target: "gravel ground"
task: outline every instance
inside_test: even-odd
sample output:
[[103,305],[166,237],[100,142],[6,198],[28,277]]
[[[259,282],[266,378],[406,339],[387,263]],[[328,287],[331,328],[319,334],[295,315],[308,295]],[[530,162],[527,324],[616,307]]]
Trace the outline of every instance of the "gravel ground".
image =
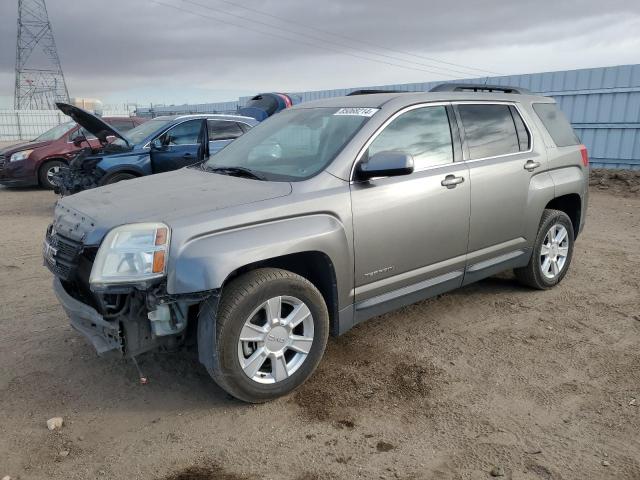
[[[183,355],[147,354],[140,363],[150,382],[139,386],[135,369],[129,362],[96,358],[91,348],[70,327],[51,290],[51,276],[40,264],[41,239],[52,214],[53,193],[36,190],[0,190],[0,289],[3,293],[0,308],[0,474],[22,479],[291,479],[399,478],[404,479],[482,479],[501,474],[508,479],[640,479],[640,195],[617,196],[597,188],[592,192],[587,227],[578,242],[569,274],[558,288],[543,293],[519,287],[508,273],[369,321],[339,338],[332,338],[318,372],[296,393],[268,404],[251,407],[228,398],[209,378],[202,367]],[[47,431],[46,420],[61,415],[65,421],[61,430]]]

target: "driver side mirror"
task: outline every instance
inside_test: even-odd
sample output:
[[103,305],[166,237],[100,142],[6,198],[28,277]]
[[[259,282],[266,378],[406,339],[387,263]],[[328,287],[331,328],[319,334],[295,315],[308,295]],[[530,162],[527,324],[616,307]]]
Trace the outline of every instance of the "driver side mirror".
[[157,137],[150,142],[150,149],[153,150],[159,151],[164,150],[166,150],[167,147],[164,140],[168,137],[162,136],[158,137]]
[[405,175],[411,174],[414,170],[414,161],[412,155],[396,151],[383,151],[375,154],[366,160],[359,163],[356,168],[356,174],[358,179],[363,180],[367,180],[376,177],[387,177]]
[[80,135],[73,137],[71,140],[74,146],[79,148],[80,147],[81,147],[83,140],[84,142],[84,137]]

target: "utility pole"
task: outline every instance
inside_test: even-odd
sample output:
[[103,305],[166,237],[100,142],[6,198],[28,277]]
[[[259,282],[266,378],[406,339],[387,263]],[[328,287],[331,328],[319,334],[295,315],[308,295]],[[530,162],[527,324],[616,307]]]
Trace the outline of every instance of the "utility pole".
[[50,22],[48,16],[45,0],[18,0],[18,25],[16,50],[14,109],[55,109],[55,101],[69,102],[69,96],[56,47]]

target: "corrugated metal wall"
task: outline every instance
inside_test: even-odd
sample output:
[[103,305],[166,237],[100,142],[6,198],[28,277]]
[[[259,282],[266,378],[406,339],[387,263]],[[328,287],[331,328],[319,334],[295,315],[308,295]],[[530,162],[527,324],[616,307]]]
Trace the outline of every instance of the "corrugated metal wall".
[[[625,65],[619,66],[565,71],[456,80],[454,82],[486,83],[524,87],[536,93],[554,97],[589,150],[592,164],[596,168],[623,168],[640,170],[640,65]],[[318,99],[345,95],[354,90],[364,88],[372,88],[414,91],[425,91],[442,82],[434,82],[370,86],[318,91],[296,92],[302,102]],[[233,112],[251,97],[240,97],[238,101],[207,104],[160,107],[154,109],[156,113],[165,112],[177,113],[218,112]]]

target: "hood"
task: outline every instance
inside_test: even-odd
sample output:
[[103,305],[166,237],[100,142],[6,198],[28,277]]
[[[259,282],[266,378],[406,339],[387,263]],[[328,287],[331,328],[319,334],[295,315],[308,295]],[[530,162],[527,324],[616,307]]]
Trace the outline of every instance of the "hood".
[[58,230],[67,232],[77,229],[79,219],[96,227],[93,233],[87,232],[86,244],[98,244],[106,232],[115,226],[130,223],[152,221],[163,221],[171,225],[172,220],[252,203],[289,195],[292,190],[291,184],[287,182],[268,182],[217,174],[193,168],[188,168],[171,172],[133,179],[81,192],[59,200],[56,209],[56,225],[60,224]]
[[127,139],[113,127],[109,125],[97,116],[78,107],[65,103],[59,102],[55,104],[64,114],[70,117],[78,124],[94,135],[103,143],[107,143],[107,136],[114,136],[120,138],[129,146],[130,145]]
[[7,156],[20,151],[30,149],[34,149],[46,146],[54,142],[52,141],[42,141],[38,142],[32,141],[34,142],[23,142],[11,145],[0,149],[0,155],[4,155]]

